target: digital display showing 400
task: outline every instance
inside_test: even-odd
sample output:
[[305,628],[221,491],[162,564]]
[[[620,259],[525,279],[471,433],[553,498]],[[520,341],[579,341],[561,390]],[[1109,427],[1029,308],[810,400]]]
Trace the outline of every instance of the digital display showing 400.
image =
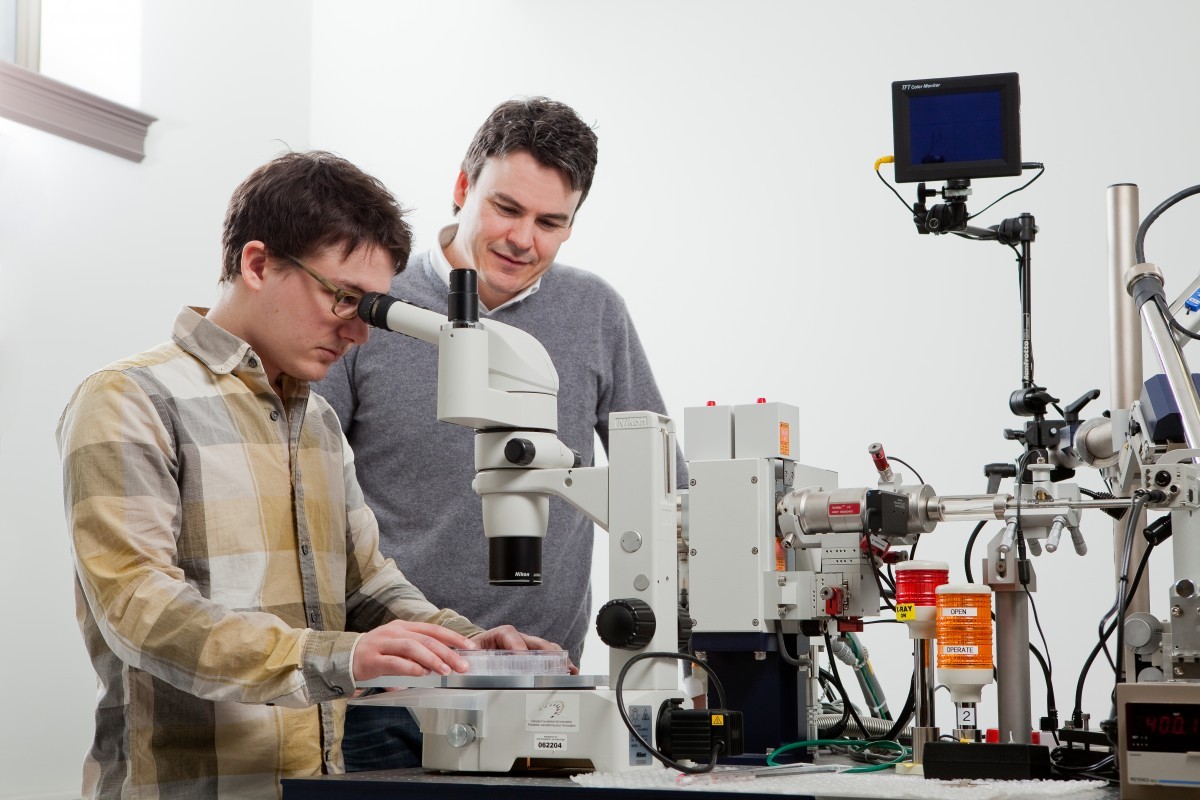
[[1185,704],[1153,703],[1128,703],[1126,713],[1126,729],[1124,733],[1127,749],[1132,752],[1166,752],[1177,753],[1200,752],[1200,706]]

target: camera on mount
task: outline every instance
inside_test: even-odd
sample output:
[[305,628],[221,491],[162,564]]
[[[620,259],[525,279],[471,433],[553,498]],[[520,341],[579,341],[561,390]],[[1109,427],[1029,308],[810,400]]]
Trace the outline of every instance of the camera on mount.
[[[966,229],[969,217],[966,206],[972,178],[1016,176],[1022,173],[1019,112],[1021,107],[1017,72],[984,75],[892,82],[895,181],[899,183],[919,182],[913,214],[919,234],[952,232]],[[927,189],[925,182],[946,181],[942,189]],[[940,196],[944,202],[926,206],[926,200]]]

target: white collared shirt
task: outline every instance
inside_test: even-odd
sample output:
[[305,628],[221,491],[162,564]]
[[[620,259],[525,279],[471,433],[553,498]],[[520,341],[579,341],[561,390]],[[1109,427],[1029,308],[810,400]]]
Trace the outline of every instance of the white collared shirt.
[[[449,287],[450,279],[450,270],[454,268],[447,259],[444,251],[454,239],[458,230],[457,222],[446,226],[439,231],[437,246],[430,249],[430,262],[436,275]],[[479,307],[482,312],[490,314],[519,302],[538,291],[541,281],[541,275],[533,283],[495,309],[488,309],[480,299]]]

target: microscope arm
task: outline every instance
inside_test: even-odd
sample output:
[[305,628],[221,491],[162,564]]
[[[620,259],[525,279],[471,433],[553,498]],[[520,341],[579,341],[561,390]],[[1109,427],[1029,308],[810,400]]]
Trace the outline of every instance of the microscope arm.
[[609,523],[609,479],[607,467],[590,467],[569,469],[505,470],[492,470],[478,473],[471,486],[481,496],[496,494],[544,494],[559,497],[581,511],[600,527],[607,530]]
[[492,320],[452,319],[387,295],[368,293],[360,303],[359,316],[373,326],[410,336],[439,347],[438,402],[438,419],[476,429],[505,428],[555,432],[557,428],[557,407],[558,375],[547,352],[536,338],[522,330]]
[[[519,329],[490,320],[479,322],[475,271],[456,268],[451,273],[446,317],[379,293],[366,293],[359,305],[359,317],[373,326],[408,335],[439,347],[437,419],[475,429],[475,467],[478,475],[494,472],[524,474],[578,466],[578,456],[556,438],[558,375],[548,354],[537,338]],[[546,536],[549,514],[549,492],[497,490],[482,494],[483,527],[489,548],[489,582],[498,585],[537,585],[541,583],[541,540]]]

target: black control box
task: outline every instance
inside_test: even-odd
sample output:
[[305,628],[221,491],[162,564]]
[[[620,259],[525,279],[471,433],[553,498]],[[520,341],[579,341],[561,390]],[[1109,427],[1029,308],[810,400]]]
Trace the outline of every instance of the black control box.
[[966,744],[958,742],[934,741],[926,744],[923,753],[923,769],[925,778],[949,780],[962,779],[1033,780],[1052,778],[1049,748],[1043,745],[1023,744]]
[[902,536],[907,534],[909,521],[909,503],[907,495],[881,490],[868,490],[865,495],[866,514],[865,519],[866,533],[887,536]]

